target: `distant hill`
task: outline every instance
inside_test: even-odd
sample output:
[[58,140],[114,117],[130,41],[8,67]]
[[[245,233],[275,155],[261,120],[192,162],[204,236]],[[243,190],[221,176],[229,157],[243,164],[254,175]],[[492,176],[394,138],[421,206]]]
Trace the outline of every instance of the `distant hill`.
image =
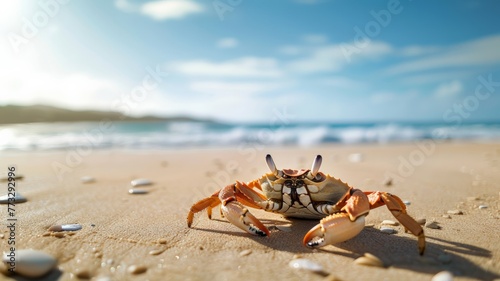
[[0,106],[0,124],[30,123],[37,122],[71,122],[94,121],[108,120],[117,121],[135,121],[139,122],[144,121],[180,121],[205,122],[210,121],[181,116],[173,117],[167,117],[149,116],[137,117],[125,116],[118,112],[84,110],[78,111],[43,105],[23,106],[13,105],[8,105],[4,106]]

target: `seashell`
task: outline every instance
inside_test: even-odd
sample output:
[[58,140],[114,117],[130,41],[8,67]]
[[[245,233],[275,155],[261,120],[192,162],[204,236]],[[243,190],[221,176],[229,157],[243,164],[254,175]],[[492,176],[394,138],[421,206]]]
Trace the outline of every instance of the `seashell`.
[[79,224],[67,224],[63,225],[54,225],[49,228],[48,231],[60,232],[61,231],[77,231],[82,229],[82,226]]
[[450,210],[446,212],[448,213],[446,214],[455,215],[463,215],[463,212],[459,210]]
[[316,272],[323,272],[323,268],[321,265],[310,260],[309,259],[299,258],[300,259],[295,259],[289,262],[289,266],[295,269],[301,269]]
[[387,225],[398,226],[399,224],[398,222],[390,220],[385,220],[380,224]]
[[131,185],[134,187],[143,186],[151,185],[154,183],[151,180],[147,179],[136,179],[131,181]]
[[9,201],[9,198],[13,198],[8,194],[1,196],[0,197],[0,204],[17,203],[22,203],[27,201],[27,198],[22,195],[18,192],[15,192],[14,201]]
[[380,267],[384,267],[384,265],[382,261],[377,257],[369,253],[365,253],[363,257],[358,258],[353,262],[356,264],[360,265],[373,266]]
[[380,231],[387,234],[393,234],[398,232],[394,229],[389,227],[382,227],[381,226]]
[[139,274],[143,273],[147,271],[147,267],[146,266],[138,265],[132,265],[127,268],[127,271],[132,274]]
[[291,225],[276,225],[276,228],[281,231],[286,232],[291,232],[292,230]]
[[158,255],[164,252],[166,250],[160,249],[154,249],[156,250],[152,250],[148,253],[151,255]]
[[[33,278],[40,277],[46,274],[56,266],[57,262],[55,258],[48,254],[44,252],[30,249],[22,249],[16,251],[15,262],[15,272],[20,275]],[[4,253],[3,257],[3,261],[9,266],[10,257],[7,256],[7,253]]]
[[410,206],[411,205],[411,201],[407,200],[403,200],[403,202],[406,206]]
[[489,207],[486,205],[481,205],[477,207],[480,209],[485,209]]
[[95,182],[95,178],[90,176],[84,176],[82,177],[81,178],[81,182],[86,184],[90,183],[94,183]]
[[147,194],[149,191],[143,189],[139,189],[131,188],[133,189],[129,189],[129,194]]
[[452,273],[451,273],[447,271],[443,271],[438,273],[432,277],[431,281],[453,281],[453,277]]

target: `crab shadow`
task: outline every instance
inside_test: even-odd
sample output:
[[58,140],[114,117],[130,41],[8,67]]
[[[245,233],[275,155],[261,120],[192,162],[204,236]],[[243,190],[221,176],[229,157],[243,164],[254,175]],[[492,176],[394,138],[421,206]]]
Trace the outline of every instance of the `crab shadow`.
[[[267,225],[281,225],[291,223],[293,231],[287,232],[271,228],[271,235],[267,237],[254,236],[240,231],[226,231],[202,228],[193,228],[198,230],[248,238],[258,243],[277,250],[296,254],[316,252],[333,254],[355,259],[366,253],[370,253],[380,258],[386,267],[392,267],[431,274],[446,270],[451,272],[456,276],[474,278],[482,280],[493,280],[500,277],[498,273],[489,271],[467,259],[462,255],[491,258],[492,254],[489,250],[468,244],[446,240],[426,235],[426,250],[423,256],[418,255],[417,241],[414,236],[403,234],[390,235],[382,233],[378,229],[367,227],[355,237],[344,242],[318,249],[311,249],[303,246],[302,240],[307,231],[316,225],[317,221],[297,219],[288,219],[288,221],[268,219],[261,221]],[[219,222],[230,223],[223,219],[213,219]]]

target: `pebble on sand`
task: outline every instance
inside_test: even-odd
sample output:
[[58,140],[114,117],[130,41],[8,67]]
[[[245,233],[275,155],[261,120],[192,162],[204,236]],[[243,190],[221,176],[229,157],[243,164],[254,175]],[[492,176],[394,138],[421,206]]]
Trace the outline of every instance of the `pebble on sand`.
[[448,213],[446,214],[455,215],[463,215],[463,212],[459,210],[450,210],[446,212]]
[[252,250],[248,249],[244,250],[239,253],[239,256],[247,256],[251,254],[252,252]]
[[431,281],[453,281],[453,277],[452,273],[451,273],[447,271],[443,271],[438,273],[432,277]]
[[481,205],[477,207],[480,209],[485,209],[489,207],[486,205]]
[[294,259],[289,262],[289,266],[295,269],[299,269],[306,270],[319,273],[323,272],[323,268],[321,265],[310,260],[308,259],[300,258],[298,259]]
[[383,220],[381,224],[385,225],[398,226],[399,224],[398,222],[390,220]]
[[151,255],[158,255],[164,252],[166,250],[160,249],[154,249],[156,250],[152,250],[148,253]]
[[0,204],[17,203],[22,203],[27,201],[27,198],[22,195],[18,192],[16,192],[14,197],[15,201],[12,201],[12,199],[9,202],[9,198],[12,198],[9,194],[8,194],[1,196],[0,197]]
[[128,190],[129,194],[147,194],[149,191],[143,189],[139,189],[133,188]]
[[394,229],[389,227],[382,227],[381,226],[380,231],[387,234],[393,234],[398,232]]
[[49,228],[48,231],[58,232],[63,231],[77,231],[82,229],[82,226],[79,224],[66,224],[62,225],[54,225]]
[[384,265],[382,261],[377,257],[369,253],[365,253],[364,256],[361,257],[356,259],[354,262],[355,263],[359,265],[373,266],[378,267],[384,267]]
[[82,177],[81,178],[81,182],[85,184],[92,183],[96,182],[95,181],[95,178],[90,176],[84,176]]
[[152,185],[153,183],[152,181],[148,179],[143,179],[143,178],[141,179],[136,179],[131,181],[131,184],[133,187],[144,186]]
[[439,224],[437,222],[433,221],[431,222],[427,222],[425,225],[425,227],[433,229],[441,229],[441,225],[440,227]]
[[406,206],[410,206],[411,205],[411,201],[407,200],[403,200],[403,202]]
[[416,220],[417,223],[421,225],[425,225],[426,221],[426,219],[424,218],[420,218]]
[[142,265],[132,265],[127,268],[127,271],[132,274],[141,274],[147,271],[147,267]]
[[[44,252],[30,249],[22,249],[16,251],[16,259],[15,272],[20,275],[35,278],[40,277],[46,274],[54,268],[57,264],[57,260],[52,256]],[[6,255],[8,254],[4,252],[3,259],[4,262],[9,262],[10,258]]]

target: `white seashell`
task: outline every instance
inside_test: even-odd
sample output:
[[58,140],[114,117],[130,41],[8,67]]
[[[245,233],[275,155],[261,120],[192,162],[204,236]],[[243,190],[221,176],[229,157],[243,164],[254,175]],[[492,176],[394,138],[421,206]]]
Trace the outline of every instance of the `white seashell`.
[[81,182],[84,183],[93,183],[95,182],[95,178],[90,176],[83,176],[85,177],[81,177]]
[[17,203],[22,203],[27,201],[27,198],[22,195],[18,192],[15,192],[15,197],[14,195],[15,201],[15,202],[11,200],[10,202],[9,199],[9,198],[13,198],[8,194],[1,196],[0,197],[0,204]]
[[148,191],[143,189],[139,189],[131,188],[133,189],[129,189],[129,193],[132,194],[147,194],[148,192]]
[[357,259],[353,262],[359,265],[374,266],[379,267],[383,267],[384,265],[382,261],[377,257],[371,254],[367,253],[365,253],[364,256]]
[[381,226],[380,231],[387,234],[393,234],[398,232],[395,229],[387,227],[382,227]]
[[53,231],[57,232],[62,231],[77,231],[82,229],[82,226],[79,224],[67,224],[63,225],[56,225],[52,226],[47,230],[49,231]]
[[443,271],[438,273],[432,277],[431,281],[453,281],[453,277],[452,273],[451,273],[447,271]]
[[411,201],[407,200],[404,200],[403,202],[406,206],[410,206],[411,205]]
[[358,163],[363,161],[363,154],[359,153],[353,153],[348,156],[349,161],[354,163]]
[[299,258],[300,259],[295,259],[289,262],[289,266],[295,269],[300,269],[307,270],[315,272],[323,272],[323,267],[319,264],[307,259]]
[[481,209],[485,209],[489,207],[486,205],[481,205],[477,208]]
[[[55,258],[48,254],[40,251],[29,249],[24,249],[15,251],[15,273],[28,277],[34,277],[32,278],[40,277],[46,274],[56,266],[57,262]],[[7,255],[8,254],[4,252],[3,259],[7,266],[10,259]]]
[[239,253],[239,256],[247,256],[251,254],[252,252],[252,250],[248,249],[244,250]]
[[399,225],[399,223],[395,221],[389,220],[385,220],[380,224],[386,225],[390,225],[395,226]]
[[136,179],[131,181],[131,184],[133,187],[142,186],[152,185],[154,183],[150,180],[146,179]]

